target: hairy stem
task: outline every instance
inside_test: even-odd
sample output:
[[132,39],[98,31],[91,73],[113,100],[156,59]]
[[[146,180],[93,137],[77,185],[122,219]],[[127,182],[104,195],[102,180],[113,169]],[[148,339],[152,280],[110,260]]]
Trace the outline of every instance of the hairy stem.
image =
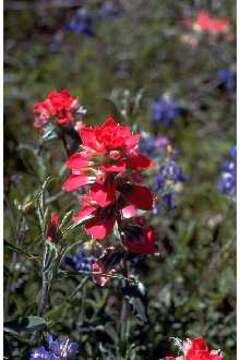
[[46,310],[48,305],[49,291],[49,282],[47,278],[43,275],[42,284],[41,294],[38,306],[38,315],[41,316],[45,313],[45,309]]

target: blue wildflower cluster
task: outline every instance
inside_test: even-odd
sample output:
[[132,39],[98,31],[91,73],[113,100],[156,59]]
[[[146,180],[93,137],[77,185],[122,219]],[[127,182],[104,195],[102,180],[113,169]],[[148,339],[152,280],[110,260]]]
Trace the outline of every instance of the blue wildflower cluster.
[[163,151],[170,143],[169,139],[165,136],[153,136],[145,132],[141,132],[141,140],[139,144],[140,151],[145,154],[149,157],[153,159],[159,157],[163,154]]
[[165,205],[169,209],[174,209],[176,206],[174,202],[174,197],[175,193],[179,190],[181,184],[185,182],[187,179],[183,172],[183,170],[179,164],[178,164],[174,158],[166,159],[165,162],[158,167],[158,175],[155,176],[153,186],[153,191],[157,194],[161,195],[162,201],[163,199],[163,204],[156,204],[154,211],[155,213],[159,213],[162,207],[161,205]]
[[33,351],[31,355],[29,360],[60,360],[71,359],[75,357],[77,355],[79,347],[77,343],[73,342],[70,341],[69,338],[62,338],[56,339],[54,340],[52,336],[48,336],[48,349],[47,349],[43,346],[39,347]]
[[236,146],[233,146],[229,152],[231,159],[230,161],[224,161],[221,168],[222,171],[218,185],[219,190],[224,194],[233,197],[236,195],[236,163],[237,153]]
[[94,20],[97,18],[94,15],[85,9],[78,9],[68,24],[66,24],[66,28],[74,32],[83,34],[88,37],[94,37],[95,33],[93,28],[94,24]]
[[236,91],[236,71],[229,69],[220,69],[217,74],[217,78],[219,82],[219,86],[225,90],[231,93],[235,93]]
[[119,17],[121,13],[120,10],[113,2],[109,1],[104,1],[101,6],[100,10],[99,11],[99,16],[103,18],[115,18]]
[[100,21],[106,19],[113,19],[119,17],[120,13],[119,8],[115,6],[112,2],[108,1],[102,2],[102,4],[98,12],[93,12],[83,8],[78,9],[75,13],[70,22],[66,24],[66,28],[76,33],[82,34],[88,37],[95,37],[96,35],[94,28],[96,21]]
[[141,135],[140,148],[141,152],[145,154],[154,160],[156,167],[153,174],[151,174],[152,188],[154,192],[161,198],[161,204],[156,201],[155,206],[153,210],[155,214],[159,214],[160,210],[164,207],[168,209],[172,209],[176,208],[174,201],[174,197],[175,193],[181,189],[181,184],[185,182],[187,179],[180,165],[177,163],[175,153],[170,144],[169,139],[165,136],[153,136],[146,132],[142,132]]
[[84,250],[82,249],[73,256],[65,256],[65,260],[64,258],[65,264],[66,264],[73,268],[76,271],[90,272],[91,270],[91,266],[95,259],[93,256],[87,256]]
[[185,111],[185,109],[176,102],[176,101],[165,96],[162,96],[162,97],[156,100],[152,103],[151,110],[152,114],[151,118],[153,123],[157,124],[161,124],[166,127],[170,127],[176,118],[180,117],[180,116],[184,115]]

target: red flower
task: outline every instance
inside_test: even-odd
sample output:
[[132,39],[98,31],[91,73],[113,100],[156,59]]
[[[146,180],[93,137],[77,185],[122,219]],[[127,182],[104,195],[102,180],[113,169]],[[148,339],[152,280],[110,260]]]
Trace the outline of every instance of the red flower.
[[166,357],[166,360],[175,360],[173,359],[180,360],[222,360],[224,359],[222,353],[218,350],[209,350],[206,343],[202,337],[197,337],[197,338],[190,340],[192,339],[186,339],[183,343],[183,355],[179,357]]
[[[64,184],[64,190],[69,191],[75,191],[87,185],[87,194],[81,197],[81,208],[74,218],[74,222],[84,222],[84,226],[87,233],[94,239],[99,240],[103,240],[111,233],[116,222],[121,222],[124,217],[123,209],[130,206],[144,210],[152,210],[153,198],[151,191],[146,187],[140,185],[142,178],[141,171],[150,167],[152,163],[146,156],[138,152],[139,135],[133,135],[128,127],[120,125],[112,118],[108,118],[103,124],[94,128],[81,126],[78,131],[82,141],[80,151],[70,156],[66,163],[67,167],[71,172]],[[134,252],[150,253],[154,251],[149,242],[146,241],[144,245],[133,246],[129,245]],[[153,237],[150,228],[143,230],[144,236],[146,240]]]
[[55,117],[57,119],[57,123],[61,125],[70,125],[74,120],[73,114],[80,106],[77,98],[70,95],[69,90],[63,90],[59,92],[53,91],[49,93],[46,99],[40,102],[36,103],[33,109],[33,112],[35,116],[34,126],[37,128],[41,128],[48,122],[49,118]]
[[56,212],[52,212],[50,215],[49,224],[48,222],[47,236],[47,240],[50,241],[56,241],[58,237],[58,233],[59,221],[59,217],[57,213]]
[[124,245],[130,252],[138,254],[148,254],[155,253],[157,249],[155,244],[156,240],[154,229],[150,226],[146,226],[143,217],[136,217],[132,218],[130,222],[122,228],[122,241]]
[[111,205],[107,207],[102,208],[97,206],[92,200],[89,194],[81,196],[82,206],[78,213],[75,214],[74,218],[74,222],[78,223],[79,222],[84,222],[84,226],[85,230],[93,239],[98,240],[102,240],[106,238],[111,232],[113,228],[114,224],[116,220],[116,213]]
[[195,30],[200,31],[206,31],[210,33],[216,34],[223,33],[229,33],[230,31],[230,24],[228,19],[225,18],[211,17],[207,11],[200,11],[197,16],[195,20],[191,22],[191,25]]
[[[139,135],[133,135],[127,126],[121,126],[113,118],[108,118],[103,125],[93,128],[81,127],[79,131],[82,141],[81,151],[74,154],[67,160],[66,165],[72,174],[66,179],[64,186],[64,190],[69,191],[74,191],[83,186],[90,185],[90,194],[92,199],[102,207],[107,206],[115,201],[117,201],[122,190],[127,201],[142,209],[148,210],[152,208],[152,197],[151,193],[147,188],[132,184],[132,182],[141,181],[140,171],[150,167],[153,163],[144,155],[139,153],[137,148],[139,139]],[[129,184],[124,187],[121,184]]]

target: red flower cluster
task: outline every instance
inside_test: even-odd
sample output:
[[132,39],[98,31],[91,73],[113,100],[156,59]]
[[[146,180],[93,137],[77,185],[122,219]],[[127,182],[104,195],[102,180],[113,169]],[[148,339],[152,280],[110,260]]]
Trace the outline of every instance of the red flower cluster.
[[37,128],[41,128],[48,122],[50,118],[56,118],[58,125],[69,125],[73,122],[74,118],[73,113],[78,109],[80,105],[77,98],[70,95],[69,90],[63,90],[59,92],[55,91],[50,92],[45,100],[36,103],[33,109],[33,112],[35,116],[34,126]]
[[231,27],[229,22],[227,18],[212,17],[208,12],[203,10],[199,12],[195,20],[191,22],[191,26],[194,30],[201,31],[205,31],[214,34],[225,33],[229,33]]
[[[79,129],[79,133],[82,143],[80,151],[74,154],[67,160],[66,165],[71,172],[70,176],[66,180],[63,188],[67,191],[75,191],[84,186],[88,186],[88,192],[81,196],[81,208],[74,218],[75,222],[85,221],[85,231],[90,234],[93,239],[100,240],[104,240],[112,231],[116,223],[119,232],[122,237],[122,243],[131,251],[137,253],[153,253],[155,250],[155,239],[152,228],[146,227],[141,219],[135,218],[136,214],[135,208],[146,210],[152,210],[153,198],[151,191],[146,187],[141,184],[142,180],[141,171],[150,167],[152,163],[147,157],[138,151],[138,144],[140,135],[134,135],[127,126],[121,126],[117,121],[112,118],[108,118],[103,124],[94,128],[82,126]],[[134,235],[128,229],[133,221],[138,235]],[[128,232],[129,236],[125,237]]]
[[166,360],[222,360],[224,359],[222,353],[218,350],[209,350],[207,345],[202,337],[198,337],[192,340],[190,339],[186,339],[183,344],[183,355],[176,357],[170,356],[166,357]]

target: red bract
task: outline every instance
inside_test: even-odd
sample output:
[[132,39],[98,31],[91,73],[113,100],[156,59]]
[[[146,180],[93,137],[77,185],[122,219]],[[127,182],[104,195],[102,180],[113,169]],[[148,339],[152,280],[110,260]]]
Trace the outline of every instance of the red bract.
[[87,127],[80,129],[79,134],[82,139],[83,145],[91,149],[95,152],[100,153],[105,153],[111,150],[117,150],[128,153],[134,150],[139,140],[140,135],[133,135],[128,127],[129,126],[122,126],[117,123],[117,121],[112,118],[108,118],[103,124],[95,128],[91,128]]
[[197,337],[197,338],[190,340],[192,339],[186,339],[183,343],[183,355],[178,357],[171,357],[173,356],[166,357],[166,360],[175,360],[173,359],[180,360],[222,360],[224,359],[222,353],[218,350],[209,350],[207,345],[203,338],[201,337]]
[[[94,128],[86,127],[80,127],[79,132],[82,142],[81,151],[71,156],[66,163],[66,165],[75,176],[85,175],[95,177],[96,182],[103,182],[108,175],[121,176],[129,170],[133,170],[137,171],[151,167],[151,161],[144,155],[139,153],[138,150],[139,135],[133,135],[128,127],[119,125],[113,118],[108,118],[103,125]],[[66,191],[72,191],[67,186]]]
[[58,237],[57,235],[58,231],[59,223],[59,217],[57,213],[56,212],[52,212],[50,215],[49,224],[48,222],[47,236],[47,240],[50,241],[56,241]]
[[58,124],[63,125],[69,125],[73,123],[74,118],[73,113],[78,109],[80,105],[77,98],[70,95],[69,90],[63,90],[59,92],[55,91],[50,92],[45,100],[36,103],[33,109],[33,112],[35,116],[34,126],[37,128],[41,128],[48,122],[50,118],[56,118]]
[[98,240],[103,240],[112,232],[114,224],[116,220],[116,212],[113,206],[104,207],[98,206],[93,200],[92,202],[91,196],[88,194],[82,196],[81,199],[82,206],[78,213],[75,214],[74,218],[74,222],[80,222],[84,221],[85,222],[84,226],[85,230],[93,239]]
[[142,181],[141,171],[150,167],[153,163],[144,155],[138,152],[139,135],[132,134],[128,127],[119,125],[113,118],[108,118],[103,124],[94,128],[81,126],[79,132],[82,142],[80,151],[70,156],[66,163],[67,168],[71,171],[71,174],[66,180],[63,187],[65,191],[74,191],[79,189],[88,185],[88,197],[92,205],[104,208],[116,204],[115,208],[119,209],[131,204],[138,208],[145,210],[152,210],[153,198],[151,191],[147,188],[138,184]]
[[225,18],[221,18],[213,17],[206,11],[200,11],[197,16],[195,20],[196,21],[192,21],[192,28],[198,31],[206,31],[210,33],[216,34],[223,33],[229,33],[230,31],[230,25],[229,20]]
[[[148,254],[156,252],[155,239],[155,235],[152,227],[146,226],[142,218],[137,217],[136,209],[151,210],[153,205],[153,196],[151,191],[146,187],[142,185],[143,176],[142,171],[152,166],[152,162],[144,155],[139,152],[138,145],[140,135],[131,133],[129,127],[120,125],[112,118],[108,118],[102,125],[95,127],[88,127],[81,125],[79,128],[79,134],[82,140],[82,144],[78,152],[69,157],[65,165],[71,172],[64,184],[64,190],[69,191],[73,191],[87,187],[87,191],[84,195],[80,196],[81,207],[79,211],[74,217],[74,222],[79,223],[84,223],[85,230],[93,239],[101,241],[108,237],[115,229],[119,236],[120,243],[129,251],[137,254]],[[97,261],[94,266],[97,268],[101,266],[101,262]]]
[[146,226],[144,218],[140,217],[136,217],[131,219],[129,223],[128,223],[122,227],[122,241],[125,247],[131,252],[137,254],[150,254],[155,253],[157,249],[156,246],[156,239],[154,229],[150,226]]

